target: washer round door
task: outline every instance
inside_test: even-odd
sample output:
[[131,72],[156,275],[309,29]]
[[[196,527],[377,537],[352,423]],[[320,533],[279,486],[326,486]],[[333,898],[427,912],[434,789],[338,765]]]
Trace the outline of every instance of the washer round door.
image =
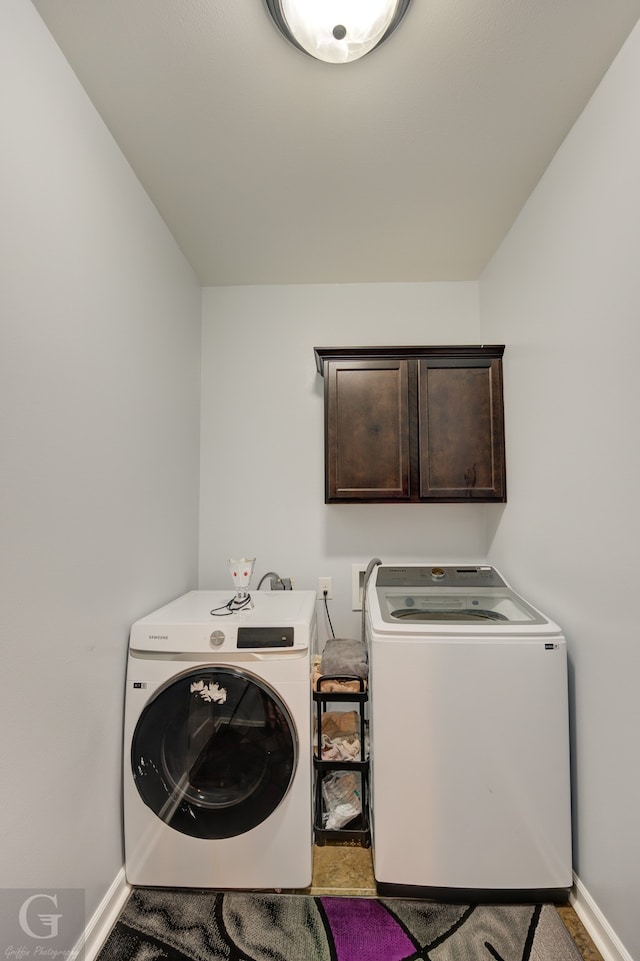
[[143,710],[133,735],[131,757],[134,781],[144,802],[160,818],[177,831],[197,838],[214,839],[233,837],[246,833],[269,817],[284,799],[291,785],[297,765],[298,743],[294,721],[277,693],[261,679],[241,669],[208,667],[179,675],[159,691]]

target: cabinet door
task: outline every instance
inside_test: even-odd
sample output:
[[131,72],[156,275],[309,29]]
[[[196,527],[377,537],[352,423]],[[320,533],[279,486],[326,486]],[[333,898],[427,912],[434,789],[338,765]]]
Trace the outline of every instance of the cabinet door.
[[408,361],[400,360],[376,360],[332,361],[328,363],[325,379],[326,447],[325,453],[326,487],[326,502],[346,501],[405,500],[409,498]]
[[419,361],[420,498],[432,500],[462,500],[505,501],[506,497],[501,361],[497,359],[428,358]]

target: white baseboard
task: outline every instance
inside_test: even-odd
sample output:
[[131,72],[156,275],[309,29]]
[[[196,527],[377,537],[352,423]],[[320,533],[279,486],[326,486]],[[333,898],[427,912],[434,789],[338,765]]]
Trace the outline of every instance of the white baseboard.
[[124,866],[118,873],[93,915],[89,920],[81,937],[70,953],[68,961],[75,961],[77,957],[82,957],[84,961],[94,961],[105,942],[130,892],[131,888],[126,879]]
[[634,961],[622,943],[594,900],[578,877],[574,873],[574,884],[570,897],[570,903],[605,961]]

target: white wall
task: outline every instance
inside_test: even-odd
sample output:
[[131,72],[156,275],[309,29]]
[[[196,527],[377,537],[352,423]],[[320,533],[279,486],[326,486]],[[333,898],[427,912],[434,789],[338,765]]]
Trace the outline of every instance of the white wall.
[[[230,588],[227,557],[257,556],[253,586],[268,569],[293,578],[298,589],[316,589],[318,576],[330,575],[334,580],[334,600],[329,607],[337,636],[359,636],[360,616],[351,612],[351,563],[364,563],[377,554],[384,562],[430,558],[444,561],[484,557],[486,513],[503,509],[497,505],[324,505],[323,381],[315,369],[313,346],[404,344],[479,343],[477,286],[474,282],[429,284],[206,288],[203,293],[203,371],[200,587]],[[329,635],[324,616],[320,623],[321,642]]]
[[638,896],[640,889],[640,695],[640,642],[637,613],[640,450],[638,441],[640,328],[640,129],[637,118],[640,95],[640,29],[636,28],[480,281],[482,337],[507,342],[505,369],[509,503],[495,524],[488,558],[508,573],[517,586],[563,625],[569,641],[572,693],[575,868],[582,883],[631,955],[640,959]]
[[192,272],[28,0],[4,0],[0,7],[0,71],[2,146],[0,153],[0,416],[1,420],[0,583],[2,831],[1,887],[84,887],[88,918],[122,866],[120,781],[122,708],[128,627],[133,619],[197,583],[197,540],[199,423],[200,290]]

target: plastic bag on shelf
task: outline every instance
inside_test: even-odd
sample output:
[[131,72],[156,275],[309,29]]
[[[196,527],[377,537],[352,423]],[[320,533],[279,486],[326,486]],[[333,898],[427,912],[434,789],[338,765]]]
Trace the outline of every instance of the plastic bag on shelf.
[[323,827],[327,830],[339,830],[362,813],[361,795],[361,781],[360,774],[349,771],[337,771],[324,776],[322,783],[322,793],[324,805],[323,820]]

